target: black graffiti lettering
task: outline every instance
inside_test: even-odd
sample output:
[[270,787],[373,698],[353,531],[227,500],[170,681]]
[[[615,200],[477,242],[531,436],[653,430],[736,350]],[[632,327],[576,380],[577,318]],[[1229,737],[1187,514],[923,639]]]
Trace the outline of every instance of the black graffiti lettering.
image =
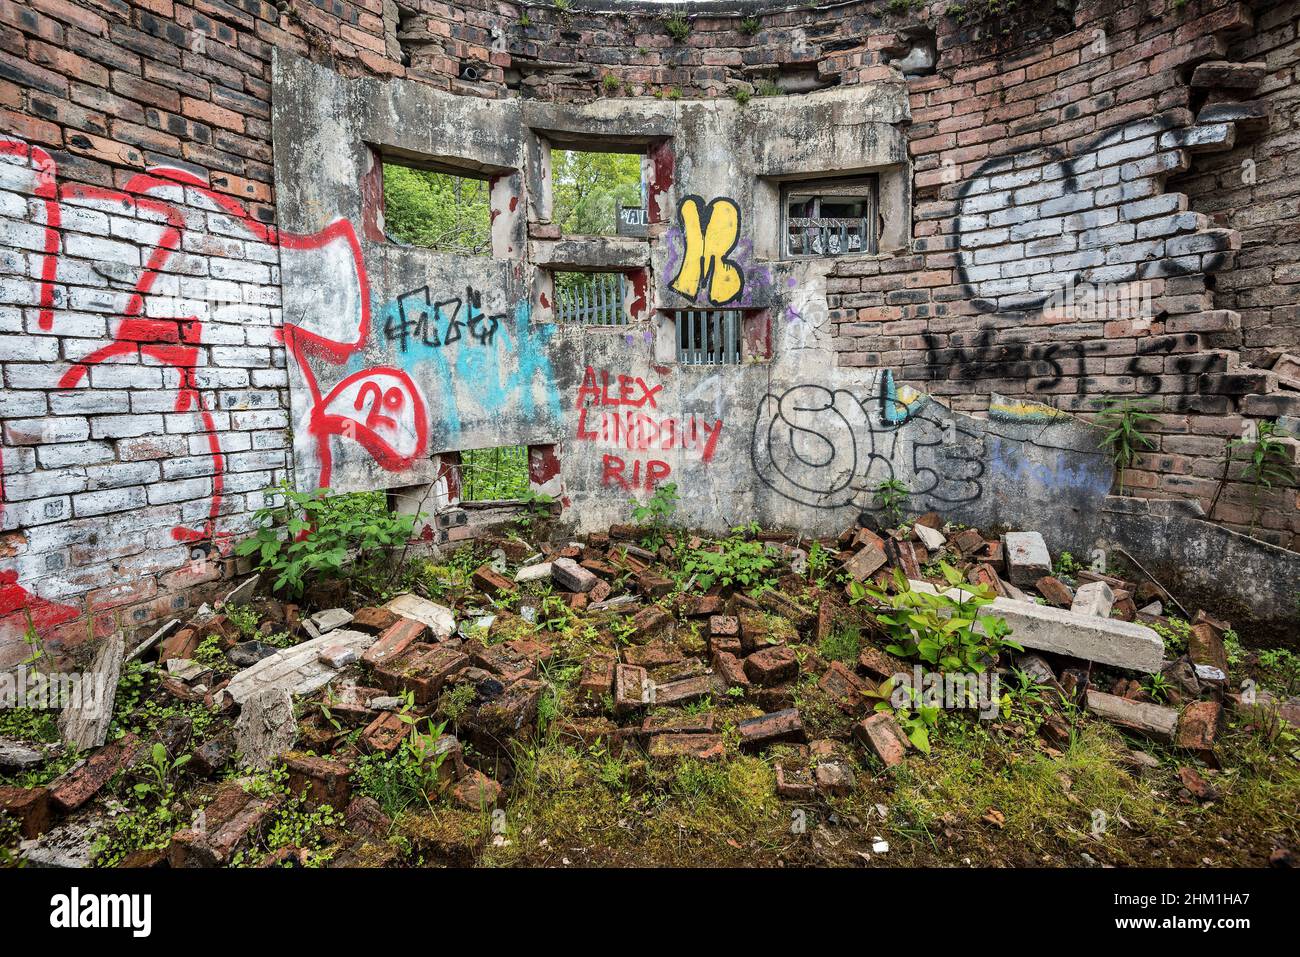
[[498,330],[508,317],[506,313],[484,314],[482,307],[482,292],[467,286],[464,298],[457,296],[434,302],[429,287],[425,286],[396,296],[397,310],[388,310],[383,329],[386,342],[397,342],[400,352],[406,352],[413,341],[427,348],[443,348],[465,340],[467,344],[489,346],[493,344]]

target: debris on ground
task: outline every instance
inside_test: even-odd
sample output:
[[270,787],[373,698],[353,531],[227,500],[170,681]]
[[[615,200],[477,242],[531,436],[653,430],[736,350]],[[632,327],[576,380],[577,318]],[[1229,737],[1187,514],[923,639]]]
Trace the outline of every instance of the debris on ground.
[[[392,866],[396,863],[559,862],[624,863],[633,844],[678,862],[686,820],[675,810],[729,794],[726,830],[692,838],[703,859],[738,864],[759,846],[745,828],[778,827],[813,839],[780,853],[782,863],[933,863],[943,842],[962,848],[953,861],[1003,852],[1030,863],[1079,859],[1065,835],[1087,830],[1088,806],[1047,850],[1011,847],[1032,809],[1005,788],[966,808],[901,801],[954,744],[979,749],[1008,775],[1037,761],[1066,807],[1078,802],[1084,746],[1109,756],[1111,778],[1162,782],[1166,796],[1219,813],[1247,778],[1222,772],[1248,733],[1281,750],[1270,788],[1295,797],[1299,701],[1286,686],[1231,688],[1245,652],[1231,625],[1202,612],[1191,623],[1159,613],[1173,604],[1158,584],[1121,570],[1081,567],[1065,552],[1054,561],[1042,536],[1031,529],[991,536],[929,514],[896,528],[881,528],[867,517],[835,538],[813,540],[750,526],[717,540],[657,525],[618,525],[576,541],[527,540],[517,529],[400,571],[401,588],[327,580],[294,596],[266,594],[265,578],[251,578],[187,622],[171,622],[128,654],[119,635],[102,641],[88,671],[116,704],[93,714],[66,709],[53,725],[41,711],[0,724],[0,838],[5,860],[129,866]],[[603,815],[604,852],[578,823],[550,817],[568,791]],[[1296,836],[1283,831],[1244,845],[1245,860],[1274,860]],[[1146,852],[1112,851],[1119,862],[1170,861],[1154,843]],[[817,828],[790,831],[791,812],[819,814]],[[652,838],[671,823],[679,848]],[[1089,857],[1108,860],[1106,845],[1090,843]]]

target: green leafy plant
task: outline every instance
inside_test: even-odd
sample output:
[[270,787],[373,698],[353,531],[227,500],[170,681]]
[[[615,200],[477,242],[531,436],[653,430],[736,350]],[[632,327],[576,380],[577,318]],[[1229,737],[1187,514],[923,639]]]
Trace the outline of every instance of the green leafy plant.
[[732,94],[733,98],[739,105],[744,106],[752,99],[753,93],[750,89],[743,87],[737,87]]
[[853,668],[857,663],[862,646],[862,630],[856,626],[846,626],[834,630],[818,645],[818,652],[824,659],[839,661]]
[[947,592],[936,594],[914,590],[901,570],[895,570],[896,593],[889,594],[858,582],[850,584],[851,601],[858,602],[870,597],[877,604],[876,619],[885,629],[892,641],[885,649],[898,656],[918,659],[942,670],[982,671],[991,664],[1003,649],[1024,650],[1009,637],[1010,631],[1005,620],[996,616],[980,614],[980,609],[993,601],[991,590],[987,586],[968,584],[959,571],[946,563],[940,563],[940,570],[950,587]]
[[524,508],[523,514],[516,518],[515,523],[522,533],[527,534],[541,521],[551,516],[551,507],[555,500],[553,496],[546,493],[539,493],[530,488],[519,498]]
[[1120,495],[1125,493],[1125,473],[1141,451],[1157,449],[1157,441],[1143,432],[1143,427],[1159,419],[1146,410],[1151,406],[1146,402],[1123,399],[1111,399],[1103,402],[1098,421],[1107,431],[1100,444],[1110,457],[1118,474]]
[[886,515],[891,526],[897,526],[900,522],[902,517],[904,504],[910,496],[911,490],[907,484],[897,479],[888,479],[877,484],[873,490],[873,500],[875,504]]
[[1169,617],[1166,622],[1153,622],[1152,627],[1163,640],[1166,653],[1172,657],[1178,657],[1187,651],[1191,634],[1191,625],[1185,620],[1175,617]]
[[606,73],[602,80],[602,85],[605,91],[610,94],[617,93],[622,87],[622,80],[616,75],[612,73]]
[[743,538],[744,527],[736,527],[731,536],[721,540],[712,548],[703,547],[689,551],[682,564],[683,575],[695,577],[701,588],[706,590],[717,584],[725,588],[737,586],[747,589],[771,585],[767,574],[775,567],[775,560],[768,554],[763,542]]
[[1069,551],[1062,551],[1059,555],[1055,564],[1054,570],[1054,574],[1059,577],[1075,577],[1083,568]]
[[1162,703],[1168,700],[1172,685],[1163,673],[1157,672],[1148,676],[1144,682],[1143,687],[1154,702]]
[[308,577],[316,572],[339,572],[354,552],[353,569],[361,578],[370,575],[392,547],[406,544],[419,515],[397,515],[384,508],[363,510],[350,508],[324,489],[301,494],[285,483],[279,487],[284,497],[283,504],[260,508],[254,515],[262,525],[256,534],[237,545],[236,553],[242,556],[255,556],[260,570],[274,574],[273,591],[301,595]]
[[642,540],[643,547],[655,551],[665,543],[665,535],[669,522],[677,507],[679,499],[676,483],[667,483],[658,487],[645,503],[641,504],[634,499],[632,512],[633,518],[638,524],[650,524]]
[[1241,478],[1251,484],[1251,521],[1250,530],[1253,535],[1259,513],[1259,496],[1262,490],[1270,490],[1278,483],[1295,483],[1296,475],[1291,458],[1291,447],[1278,437],[1276,423],[1263,420],[1256,428],[1256,437]]
[[821,542],[814,540],[809,549],[807,561],[809,577],[820,587],[825,587],[832,564],[832,556],[828,549],[822,546]]
[[755,35],[761,31],[762,25],[760,18],[756,16],[747,16],[741,20],[738,29],[743,34],[751,36]]
[[780,96],[784,95],[784,90],[773,80],[769,78],[765,79],[760,79],[755,86],[755,95],[762,97],[767,97]]

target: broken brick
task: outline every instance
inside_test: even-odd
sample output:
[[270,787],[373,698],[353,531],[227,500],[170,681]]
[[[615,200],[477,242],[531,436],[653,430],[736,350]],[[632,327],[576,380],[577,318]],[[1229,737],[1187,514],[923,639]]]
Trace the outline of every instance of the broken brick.
[[521,651],[511,642],[486,647],[475,644],[469,645],[470,657],[475,665],[500,677],[506,685],[523,678],[534,678],[536,674],[536,659]]
[[282,758],[288,775],[287,783],[290,794],[306,794],[306,804],[312,807],[327,804],[338,810],[343,810],[347,805],[350,795],[350,780],[351,768],[341,762],[291,751]]
[[362,732],[361,741],[362,749],[369,753],[393,754],[409,734],[413,727],[395,712],[385,712],[376,718]]
[[801,742],[805,740],[805,732],[798,709],[790,708],[766,714],[740,722],[737,728],[741,736],[741,746],[747,748],[760,747],[775,743],[792,741]]
[[844,795],[850,793],[856,784],[856,777],[850,766],[846,762],[838,761],[831,761],[818,764],[815,769],[815,780],[819,789],[831,795]]
[[1218,763],[1214,749],[1222,718],[1222,705],[1216,701],[1205,700],[1192,702],[1184,709],[1179,718],[1174,740],[1175,746],[1191,751],[1208,764],[1216,767]]
[[728,687],[749,687],[750,681],[746,674],[742,660],[734,654],[720,651],[714,653],[712,665],[714,670],[724,681]]
[[183,660],[192,658],[201,641],[197,629],[191,627],[180,629],[164,640],[159,647],[159,653],[158,660],[160,664],[173,659]]
[[269,821],[276,802],[255,797],[245,791],[235,782],[226,784],[204,811],[202,827],[182,830],[173,835],[168,850],[168,864],[174,868],[211,867],[227,865],[237,851],[250,845]]
[[398,622],[399,616],[389,609],[372,606],[360,608],[353,616],[350,624],[351,628],[368,634],[381,635],[391,627]]
[[672,579],[659,575],[647,570],[640,573],[637,577],[637,585],[642,594],[652,599],[659,598],[669,594],[675,585]]
[[966,528],[949,537],[948,543],[960,553],[962,557],[970,557],[984,548],[986,543],[978,529]]
[[470,658],[456,649],[443,645],[416,645],[405,654],[376,669],[376,677],[385,689],[395,694],[408,690],[413,695],[415,704],[424,705],[435,700],[443,686],[450,677],[469,666]]
[[428,627],[420,622],[407,618],[399,618],[396,622],[383,631],[378,638],[362,655],[362,662],[373,669],[404,654],[415,642],[424,640],[428,634]]
[[799,672],[799,661],[794,651],[786,646],[776,646],[752,653],[744,661],[745,672],[752,682],[760,685],[771,686],[796,677]]
[[452,796],[456,803],[469,810],[482,810],[496,807],[501,798],[502,788],[498,782],[475,769],[470,771],[453,789]]
[[810,772],[805,768],[789,768],[779,762],[776,766],[776,791],[779,797],[795,800],[812,800],[816,795],[816,786],[812,782]]
[[653,735],[650,740],[648,750],[650,757],[657,760],[668,760],[686,757],[709,762],[721,760],[725,755],[725,748],[721,734],[712,733],[670,733]]
[[613,692],[614,672],[617,661],[613,656],[592,656],[584,664],[578,687],[580,697],[598,700]]
[[653,702],[657,705],[679,705],[695,699],[711,695],[720,690],[711,675],[700,675],[653,686]]
[[893,716],[886,712],[876,712],[854,726],[853,733],[855,738],[880,759],[886,766],[892,768],[905,762],[907,750],[911,747],[911,743]]
[[21,837],[34,840],[51,827],[50,791],[46,787],[31,788],[9,787],[0,787],[0,814],[8,815],[17,821]]
[[709,620],[710,636],[738,636],[740,629],[740,621],[736,616],[714,615]]
[[818,683],[818,689],[837,703],[841,709],[851,714],[861,711],[865,706],[866,701],[864,695],[872,686],[839,661],[832,661]]
[[883,548],[873,545],[867,545],[853,555],[844,565],[844,572],[857,581],[864,581],[887,563],[887,557]]
[[626,648],[623,653],[623,657],[628,664],[638,665],[648,669],[652,669],[680,662],[685,658],[682,652],[677,648],[660,639],[656,639],[641,646],[634,646]]
[[663,631],[670,629],[674,624],[674,619],[667,611],[660,607],[652,605],[637,613],[632,620],[633,636],[639,639],[647,639]]
[[478,590],[492,597],[498,597],[513,594],[515,590],[514,584],[506,577],[494,570],[491,566],[485,565],[475,570],[471,577],[472,582]]
[[528,679],[520,679],[507,686],[501,693],[478,704],[462,722],[462,726],[475,745],[482,750],[486,742],[494,742],[499,746],[509,738],[520,736],[535,725],[539,703],[545,686],[542,682]]
[[553,560],[551,564],[551,576],[557,588],[563,591],[578,593],[586,593],[591,591],[597,584],[599,580],[593,572],[583,567],[571,558],[561,557]]
[[128,732],[123,738],[100,749],[57,779],[49,787],[50,800],[57,809],[66,812],[77,809],[88,801],[117,773],[132,764],[144,746],[134,734]]
[[1049,575],[1039,578],[1035,583],[1035,588],[1049,604],[1062,608],[1070,608],[1074,599],[1074,594],[1070,588],[1054,576]]
[[869,677],[878,682],[883,682],[900,673],[906,673],[911,670],[899,660],[885,652],[869,645],[860,652],[858,664],[866,672]]
[[624,714],[650,703],[651,687],[646,669],[635,665],[619,664],[615,667],[614,686],[614,714]]

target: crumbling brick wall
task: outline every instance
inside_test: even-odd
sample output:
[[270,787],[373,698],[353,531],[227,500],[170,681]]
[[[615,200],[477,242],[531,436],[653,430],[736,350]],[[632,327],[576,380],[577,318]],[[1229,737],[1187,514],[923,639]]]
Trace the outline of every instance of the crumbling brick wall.
[[[768,12],[749,2],[732,15],[692,16],[688,35],[674,40],[662,18],[631,5],[602,15],[488,0],[333,0],[328,4],[289,0],[27,0],[0,8],[0,411],[0,639],[21,633],[29,615],[56,649],[84,639],[87,604],[97,629],[144,628],[217,592],[233,569],[229,546],[288,468],[288,413],[270,127],[270,51],[277,46],[351,74],[404,75],[464,95],[583,101],[616,94],[676,98],[800,90],[899,78],[898,63],[933,42],[937,72],[910,77],[914,247],[908,253],[842,265],[828,283],[843,365],[880,366],[964,410],[985,410],[992,391],[1081,411],[1103,396],[1148,394],[1161,404],[1160,448],[1139,460],[1126,483],[1139,494],[1214,497],[1224,441],[1259,416],[1290,412],[1260,369],[1271,353],[1296,349],[1294,118],[1297,3],[1253,6],[1225,0],[1187,2],[1034,4],[1005,20],[981,19],[978,5],[935,3],[913,10],[874,0]],[[1125,151],[1153,148],[1159,156],[1117,203],[1099,203],[1091,249],[1141,256],[1180,216],[1197,228],[1148,275],[1160,312],[1150,323],[1047,321],[1039,304],[1011,302],[1025,293],[1011,264],[1040,257],[987,223],[975,226],[980,196],[1034,187],[1136,159]],[[1300,526],[1294,490],[1280,488],[1263,498],[1262,536],[1294,548]],[[1193,83],[1198,63],[1266,61],[1259,90]],[[1266,119],[1197,121],[1204,106],[1258,101],[1274,107]],[[1246,487],[1230,484],[1214,516],[1238,528],[1252,523]]]

